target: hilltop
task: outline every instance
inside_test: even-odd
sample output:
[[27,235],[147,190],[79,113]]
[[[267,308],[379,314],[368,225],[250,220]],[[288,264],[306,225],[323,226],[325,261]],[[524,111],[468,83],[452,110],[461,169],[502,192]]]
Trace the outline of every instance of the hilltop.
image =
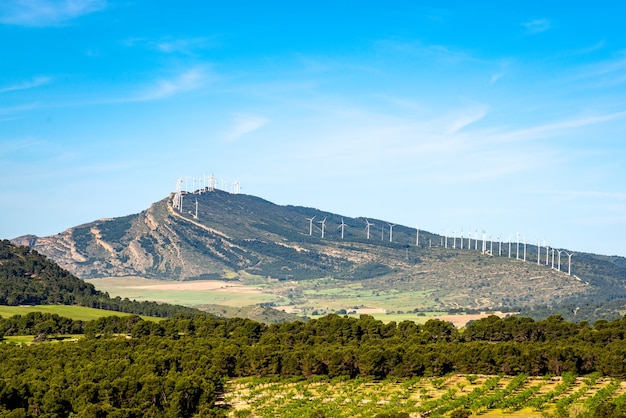
[[[118,218],[99,220],[71,228],[57,235],[41,238],[33,236],[20,237],[13,242],[29,245],[81,278],[138,276],[163,280],[186,280],[215,279],[236,281],[251,276],[275,281],[285,296],[297,301],[299,288],[288,283],[318,282],[323,279],[332,280],[336,286],[355,285],[370,292],[412,292],[432,301],[431,307],[446,309],[463,308],[515,307],[578,300],[594,301],[621,298],[626,295],[626,260],[620,257],[600,256],[578,252],[572,259],[572,275],[567,274],[568,264],[562,260],[560,272],[545,265],[545,253],[537,264],[537,247],[528,245],[525,263],[515,252],[509,258],[507,244],[503,244],[502,256],[498,256],[500,243],[493,242],[493,255],[481,252],[481,245],[476,249],[459,248],[441,247],[443,237],[422,230],[416,246],[416,229],[395,225],[391,241],[389,222],[378,219],[352,218],[313,208],[277,205],[258,197],[215,190],[183,194],[183,211],[173,209],[173,195],[155,203],[143,212]],[[371,223],[369,240],[367,236],[367,222]],[[421,303],[417,297],[414,307],[419,307]]]

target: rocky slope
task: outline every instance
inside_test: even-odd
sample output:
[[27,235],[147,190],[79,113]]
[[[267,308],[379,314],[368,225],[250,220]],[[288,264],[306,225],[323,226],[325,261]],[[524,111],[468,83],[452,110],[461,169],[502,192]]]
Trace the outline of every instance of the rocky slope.
[[573,259],[571,276],[536,262],[536,247],[528,246],[527,262],[507,257],[490,256],[479,250],[440,248],[441,236],[420,231],[420,246],[415,246],[416,230],[399,225],[393,228],[393,242],[389,242],[389,226],[384,220],[368,219],[372,224],[368,240],[365,218],[350,218],[311,208],[277,205],[256,197],[217,191],[183,195],[183,211],[172,208],[173,195],[156,203],[141,213],[113,219],[103,219],[71,228],[57,235],[46,237],[27,236],[18,238],[12,242],[31,247],[53,259],[64,268],[81,278],[137,276],[167,280],[223,279],[236,280],[246,275],[269,277],[283,282],[329,277],[345,281],[355,281],[407,291],[429,292],[441,299],[449,295],[460,295],[451,306],[459,303],[475,307],[547,303],[570,298],[608,299],[625,296],[626,264],[622,258],[579,254]]

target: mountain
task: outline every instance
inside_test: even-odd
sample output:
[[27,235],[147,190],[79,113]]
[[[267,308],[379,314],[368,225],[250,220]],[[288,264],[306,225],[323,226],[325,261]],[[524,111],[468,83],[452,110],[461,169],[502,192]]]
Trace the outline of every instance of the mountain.
[[[518,259],[514,243],[512,257],[508,256],[508,244],[502,245],[502,256],[498,256],[499,242],[487,243],[487,250],[493,249],[494,257],[477,249],[465,250],[441,247],[443,237],[422,230],[416,247],[416,229],[400,225],[393,226],[393,242],[389,240],[390,226],[385,220],[346,217],[312,208],[277,205],[257,197],[217,190],[183,194],[183,212],[173,208],[173,194],[140,213],[112,219],[103,219],[71,228],[57,235],[46,237],[24,236],[12,241],[31,247],[53,259],[72,273],[82,278],[137,276],[167,280],[223,279],[236,280],[249,274],[285,281],[299,281],[327,277],[346,282],[377,283],[389,289],[430,293],[447,308],[537,305],[573,300],[608,300],[626,297],[626,259],[577,253],[572,259],[572,275],[567,274],[567,257],[561,264],[562,272],[545,265],[545,253],[537,264],[537,247],[527,245],[527,263]],[[366,229],[367,221],[371,223],[369,240]]]

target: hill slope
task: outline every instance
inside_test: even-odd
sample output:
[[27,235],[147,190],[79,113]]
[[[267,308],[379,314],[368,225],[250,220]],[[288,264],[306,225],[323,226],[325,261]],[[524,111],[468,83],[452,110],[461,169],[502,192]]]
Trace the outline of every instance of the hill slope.
[[153,302],[139,302],[118,298],[110,298],[108,294],[96,290],[94,286],[76,277],[36,251],[23,246],[15,246],[7,240],[0,240],[0,305],[16,306],[21,305],[77,305],[114,311],[162,317],[172,316],[176,314],[194,315],[201,312],[194,309],[174,305],[160,304]]
[[[82,278],[138,276],[168,280],[219,279],[237,279],[245,275],[268,277],[287,282],[328,277],[341,281],[356,281],[396,290],[427,292],[442,302],[442,307],[484,307],[547,304],[568,299],[606,300],[625,296],[626,264],[623,258],[578,254],[572,260],[572,275],[545,266],[545,255],[537,265],[537,249],[533,245],[527,248],[527,262],[508,256],[504,245],[501,258],[494,242],[494,257],[474,249],[461,249],[441,248],[441,236],[421,231],[419,246],[415,245],[416,229],[398,225],[393,228],[393,242],[390,242],[388,222],[373,219],[368,240],[365,218],[350,218],[311,208],[277,205],[253,196],[216,191],[183,195],[183,212],[172,208],[172,196],[156,203],[141,213],[120,218],[100,220],[72,228],[53,236],[41,238],[29,236],[15,240],[51,257],[62,266]],[[198,213],[195,218],[196,200]],[[562,270],[568,270],[564,262]]]

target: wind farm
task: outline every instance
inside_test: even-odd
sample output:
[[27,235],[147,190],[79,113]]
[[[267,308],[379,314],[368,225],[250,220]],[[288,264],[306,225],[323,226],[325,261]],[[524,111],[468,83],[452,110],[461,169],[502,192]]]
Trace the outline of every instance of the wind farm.
[[[189,300],[236,304],[243,288],[248,296],[240,301],[264,303],[295,313],[330,312],[357,307],[382,312],[425,310],[515,310],[525,306],[551,305],[555,302],[602,299],[615,294],[614,272],[621,268],[617,259],[610,262],[579,250],[552,247],[544,242],[529,243],[522,232],[510,233],[508,241],[501,238],[507,235],[467,226],[448,228],[439,235],[424,228],[366,216],[353,217],[314,208],[276,204],[231,188],[229,192],[220,188],[236,182],[223,182],[212,176],[198,177],[178,177],[172,194],[141,213],[117,219],[104,219],[76,227],[55,236],[31,239],[34,248],[52,257],[79,277],[105,284],[109,278],[133,277],[170,282],[210,280],[222,284],[223,289],[207,293],[208,301],[199,294]],[[429,220],[417,217],[420,225],[427,225]],[[224,298],[232,290],[234,299]],[[378,226],[380,234],[373,233]]]

